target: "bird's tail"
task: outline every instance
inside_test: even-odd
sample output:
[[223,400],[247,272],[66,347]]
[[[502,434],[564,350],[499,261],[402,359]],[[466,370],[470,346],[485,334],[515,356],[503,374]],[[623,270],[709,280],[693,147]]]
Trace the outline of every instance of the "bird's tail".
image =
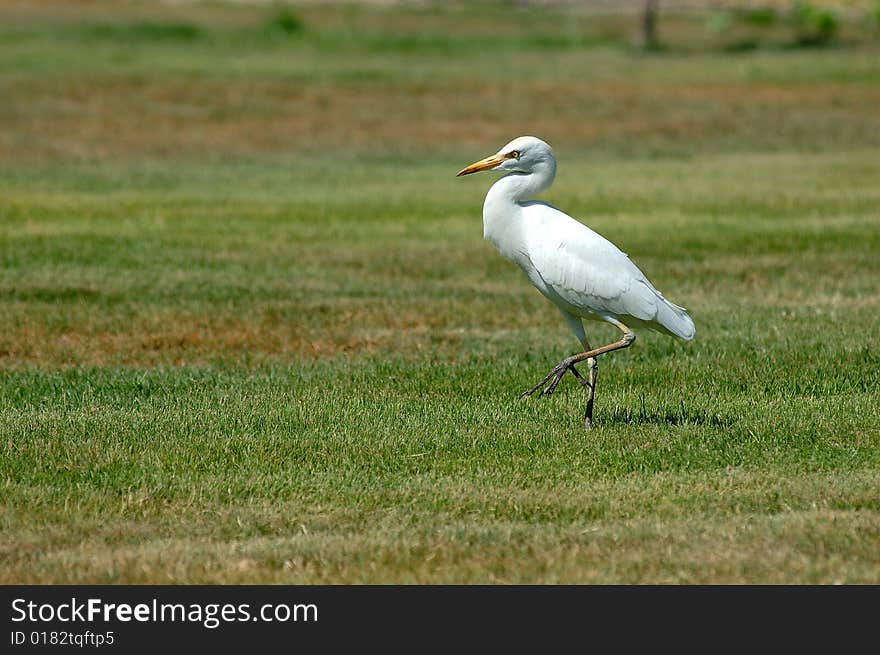
[[695,325],[685,309],[670,302],[658,293],[660,300],[658,304],[657,316],[655,320],[667,331],[671,334],[685,340],[692,340],[695,335]]

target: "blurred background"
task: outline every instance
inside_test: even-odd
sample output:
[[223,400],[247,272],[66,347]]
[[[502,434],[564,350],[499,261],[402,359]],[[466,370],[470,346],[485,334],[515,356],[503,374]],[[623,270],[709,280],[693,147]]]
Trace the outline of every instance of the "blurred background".
[[880,50],[880,5],[872,0],[843,2],[768,0],[764,2],[499,0],[466,2],[386,1],[296,3],[78,0],[33,2],[1,0],[3,106],[0,157],[33,160],[145,157],[214,157],[284,153],[313,154],[332,149],[347,155],[454,153],[467,158],[521,133],[537,133],[558,147],[600,153],[679,154],[698,151],[841,148],[849,144],[876,145],[880,139],[876,59]]

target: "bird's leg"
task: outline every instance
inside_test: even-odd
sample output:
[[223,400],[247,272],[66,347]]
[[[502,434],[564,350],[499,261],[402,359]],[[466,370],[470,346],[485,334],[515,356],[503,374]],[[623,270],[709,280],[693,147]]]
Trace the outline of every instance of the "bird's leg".
[[585,412],[584,423],[587,430],[592,429],[592,419],[594,400],[598,371],[598,359],[594,357],[587,360],[587,363],[590,368],[589,375],[589,380],[585,382],[588,389],[588,397]]
[[[540,395],[552,395],[566,371],[571,369],[573,365],[581,361],[592,359],[601,354],[628,347],[635,339],[635,334],[627,327],[618,321],[613,324],[622,331],[623,335],[620,340],[607,345],[571,356],[565,359],[552,369],[550,373],[537,384],[521,394],[520,398],[530,396],[547,384]],[[590,375],[595,386],[595,376],[592,366]],[[590,401],[589,407],[591,415],[592,406]],[[592,401],[593,389],[589,400]]]
[[590,387],[595,383],[589,380],[595,378],[595,374],[592,369],[597,369],[598,367],[596,358],[587,359],[587,366],[589,366],[591,370],[590,375],[590,379],[586,378],[576,369],[575,365],[572,365],[569,370],[580,383],[583,387]]
[[589,378],[584,378],[577,370],[573,364],[569,369],[582,385],[588,389],[588,396],[585,410],[584,423],[587,430],[592,429],[592,418],[595,392],[595,388],[598,371],[598,365],[597,358],[589,358],[586,363],[589,367]]

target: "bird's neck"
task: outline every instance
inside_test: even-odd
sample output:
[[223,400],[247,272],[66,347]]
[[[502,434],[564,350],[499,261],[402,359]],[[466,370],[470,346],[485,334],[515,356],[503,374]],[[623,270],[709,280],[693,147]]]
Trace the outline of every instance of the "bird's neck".
[[548,189],[555,179],[556,169],[555,161],[551,160],[536,164],[530,174],[513,172],[502,177],[493,185],[488,194],[486,200],[500,200],[515,203],[526,201]]
[[[551,160],[535,167],[531,173],[509,173],[498,180],[490,189],[485,199],[483,211],[484,238],[490,241],[506,256],[510,258],[504,251],[514,242],[521,231],[520,221],[522,217],[521,204],[549,188],[554,180],[556,171],[555,162]],[[508,244],[506,248],[503,244]]]

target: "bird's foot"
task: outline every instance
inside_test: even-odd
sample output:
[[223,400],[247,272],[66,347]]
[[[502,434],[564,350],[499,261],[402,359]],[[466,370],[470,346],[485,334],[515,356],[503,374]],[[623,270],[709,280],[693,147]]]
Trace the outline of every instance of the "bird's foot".
[[589,380],[585,378],[579,373],[574,364],[572,364],[569,369],[575,377],[581,384],[583,386],[590,386]]
[[593,382],[583,377],[575,368],[575,364],[578,360],[574,357],[569,357],[553,368],[550,373],[534,386],[521,394],[519,398],[530,397],[540,390],[539,395],[551,395],[554,391],[567,371],[571,371],[581,384],[589,388],[589,396],[584,417],[584,427],[589,432],[593,426],[593,411],[595,384],[595,367],[592,371],[591,375]]
[[537,384],[520,395],[520,398],[530,397],[543,387],[543,389],[539,395],[552,395],[565,373],[570,370],[583,384],[588,384],[584,378],[578,373],[574,367],[575,361],[573,358],[567,358],[552,369],[550,373]]

